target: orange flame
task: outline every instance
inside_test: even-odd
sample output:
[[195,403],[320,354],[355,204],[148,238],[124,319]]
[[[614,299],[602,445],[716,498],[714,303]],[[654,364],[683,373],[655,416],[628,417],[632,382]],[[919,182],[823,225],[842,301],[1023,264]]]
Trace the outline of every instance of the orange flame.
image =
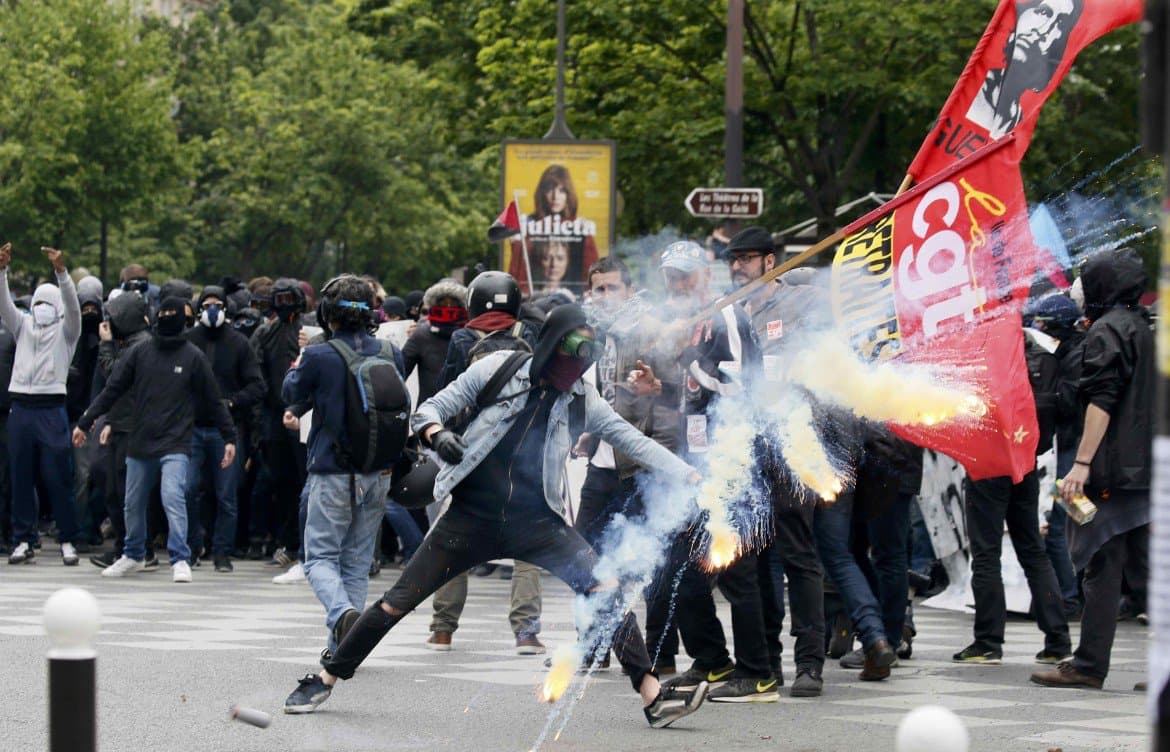
[[556,651],[551,668],[546,676],[542,687],[538,695],[541,702],[554,703],[564,694],[570,683],[577,667],[576,651],[570,646],[564,646]]
[[705,568],[712,572],[721,570],[731,565],[737,559],[741,552],[741,541],[734,531],[724,530],[712,532]]

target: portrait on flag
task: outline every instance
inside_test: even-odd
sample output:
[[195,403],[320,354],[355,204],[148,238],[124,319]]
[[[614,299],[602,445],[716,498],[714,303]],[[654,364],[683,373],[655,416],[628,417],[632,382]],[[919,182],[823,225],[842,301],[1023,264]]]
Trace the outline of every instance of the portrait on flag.
[[502,153],[502,204],[516,201],[521,232],[502,243],[501,266],[516,278],[524,294],[540,294],[566,288],[579,294],[585,287],[584,276],[589,266],[600,257],[608,254],[614,232],[616,152],[613,141],[530,141],[510,140],[504,142]]

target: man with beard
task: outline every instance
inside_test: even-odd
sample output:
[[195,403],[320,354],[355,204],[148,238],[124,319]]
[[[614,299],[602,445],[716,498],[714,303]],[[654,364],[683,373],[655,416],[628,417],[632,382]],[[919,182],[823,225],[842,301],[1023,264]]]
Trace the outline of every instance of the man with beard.
[[[740,305],[728,306],[692,327],[685,321],[713,300],[706,251],[695,242],[683,241],[670,244],[662,254],[660,267],[666,286],[666,313],[675,323],[666,326],[658,343],[659,356],[671,359],[671,366],[659,377],[652,366],[641,360],[627,378],[634,391],[673,406],[683,454],[692,464],[704,461],[720,397],[742,392],[741,376],[758,369],[759,354],[748,316]],[[710,575],[692,555],[706,543],[699,518],[688,532],[674,542],[667,572],[679,571],[676,616],[686,652],[695,659],[691,668],[668,683],[683,691],[707,681],[714,685],[709,698],[715,702],[777,702],[781,678],[771,667],[767,648],[756,552],[747,549],[717,575]],[[731,605],[736,661],[732,662],[710,588],[716,583]]]
[[1084,409],[1084,428],[1071,471],[1064,477],[1061,493],[1067,504],[1082,492],[1097,505],[1097,515],[1089,522],[1070,529],[1071,554],[1075,569],[1084,569],[1084,607],[1079,644],[1071,661],[1061,662],[1056,669],[1032,674],[1031,681],[1047,686],[1101,688],[1108,673],[1120,599],[1123,572],[1135,563],[1141,567],[1148,562],[1154,395],[1156,380],[1154,335],[1148,313],[1139,303],[1148,281],[1141,258],[1131,249],[1095,254],[1082,267],[1086,315],[1092,323],[1085,339],[1079,393]]
[[236,431],[226,407],[222,403],[215,375],[203,354],[184,337],[187,301],[173,296],[159,304],[155,338],[134,348],[119,362],[107,384],[79,420],[72,434],[75,447],[84,445],[96,419],[107,412],[122,395],[131,394],[137,412],[127,446],[125,520],[127,529],[123,556],[103,571],[103,576],[122,577],[142,570],[145,553],[147,504],[152,488],[159,483],[169,529],[167,543],[174,583],[191,582],[190,553],[186,538],[187,522],[185,492],[195,414],[212,415],[224,442],[221,467],[228,468],[235,458]]
[[[593,361],[596,343],[583,311],[573,304],[554,309],[542,328],[533,354],[496,352],[473,364],[457,380],[418,408],[411,426],[444,463],[435,483],[436,497],[452,493],[452,505],[438,521],[395,585],[357,620],[319,674],[308,674],[285,702],[285,713],[310,713],[328,698],[338,678],[349,679],[376,645],[398,622],[448,579],[474,565],[498,557],[517,557],[548,569],[580,595],[609,602],[611,586],[599,582],[592,576],[597,554],[567,523],[561,491],[565,460],[573,440],[570,425],[581,419],[583,428],[623,450],[648,467],[657,467],[664,476],[699,481],[698,473],[622,420],[580,377]],[[705,682],[688,694],[660,688],[634,617],[626,613],[614,641],[619,658],[643,700],[644,714],[653,727],[663,727],[696,710],[706,696]],[[445,426],[466,411],[476,409],[486,387],[506,379],[495,398],[476,414],[461,437]]]
[[1084,0],[1017,0],[1016,5],[1017,22],[1004,50],[1005,68],[990,70],[979,94],[973,102],[966,117],[989,130],[991,139],[998,139],[1013,130],[1023,118],[1021,98],[1028,91],[1041,92],[1048,86],[1064,55],[1070,34],[1077,24],[1083,9]]

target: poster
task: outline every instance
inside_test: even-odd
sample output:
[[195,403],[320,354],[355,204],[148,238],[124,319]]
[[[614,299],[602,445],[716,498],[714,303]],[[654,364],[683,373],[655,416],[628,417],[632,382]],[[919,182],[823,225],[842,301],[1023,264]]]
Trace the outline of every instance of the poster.
[[518,201],[522,233],[502,244],[501,268],[515,276],[524,295],[540,295],[566,288],[579,296],[585,286],[585,275],[590,265],[600,257],[608,254],[613,240],[615,217],[616,148],[613,141],[540,141],[506,140],[502,148],[502,207],[514,199]]

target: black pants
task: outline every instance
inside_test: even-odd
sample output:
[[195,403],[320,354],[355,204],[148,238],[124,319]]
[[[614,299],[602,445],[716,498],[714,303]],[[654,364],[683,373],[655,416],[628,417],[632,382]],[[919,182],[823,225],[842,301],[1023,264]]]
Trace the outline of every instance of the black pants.
[[1083,585],[1085,601],[1079,644],[1074,654],[1073,664],[1079,672],[1104,680],[1108,674],[1121,594],[1122,575],[1131,560],[1148,557],[1149,525],[1144,525],[1111,538],[1092,556],[1084,571]]
[[773,490],[773,541],[759,556],[759,577],[764,609],[764,620],[770,663],[774,669],[780,666],[782,650],[780,637],[784,615],[784,593],[786,588],[791,611],[791,634],[795,639],[795,663],[798,669],[807,668],[822,669],[825,658],[824,574],[816,548],[812,527],[816,504],[795,498],[777,485]]
[[[974,624],[975,645],[987,650],[1002,651],[1006,619],[1006,607],[1001,566],[1003,531],[1005,521],[1017,558],[1026,575],[1038,624],[1045,637],[1045,650],[1065,655],[1071,648],[1068,624],[1064,614],[1061,590],[1039,532],[1038,511],[1038,476],[1034,470],[1018,484],[1013,484],[1008,476],[977,481],[965,480],[965,507],[972,558],[972,583],[976,612]],[[1116,618],[1116,602],[1110,618]]]
[[694,667],[703,671],[710,671],[727,665],[731,661],[722,624],[718,617],[711,587],[716,584],[731,606],[733,636],[736,660],[736,672],[740,677],[765,678],[772,676],[765,636],[763,606],[757,568],[757,555],[753,552],[747,552],[738,557],[731,565],[714,575],[704,571],[699,562],[692,561],[691,551],[696,550],[695,539],[700,533],[694,532],[679,537],[673,544],[667,572],[680,572],[674,613],[686,652],[694,658]]
[[12,496],[10,470],[7,458],[9,453],[8,438],[8,410],[6,406],[0,412],[0,544],[8,544],[11,539],[11,504]]
[[[512,519],[506,524],[493,524],[467,514],[457,498],[448,510],[434,525],[394,586],[364,612],[330,658],[321,662],[328,672],[343,679],[351,678],[359,665],[394,625],[453,577],[481,563],[500,558],[518,559],[546,569],[580,595],[590,594],[598,585],[592,573],[598,557],[581,535],[550,511],[523,522]],[[613,636],[613,647],[636,692],[651,669],[647,648],[631,611],[626,614]],[[594,639],[597,644],[587,646],[589,653],[601,645],[605,635],[599,633]],[[389,615],[381,609],[383,602],[398,611],[400,615]],[[604,593],[594,593],[593,598],[612,598]]]
[[[646,642],[649,647],[654,667],[674,667],[679,649],[678,621],[670,617],[679,584],[680,571],[678,566],[669,566],[661,568],[643,594],[646,605]],[[644,515],[644,507],[635,476],[622,481],[622,493],[627,515],[631,517]]]
[[276,533],[287,551],[291,556],[300,549],[302,531],[299,522],[300,496],[306,480],[306,449],[291,432],[284,432],[288,435],[265,440],[262,445],[263,458],[270,475],[275,503]]
[[627,496],[616,470],[599,468],[589,464],[580,495],[580,500],[575,523],[575,528],[595,550],[599,550],[602,535],[614,515],[622,511],[626,507]]

